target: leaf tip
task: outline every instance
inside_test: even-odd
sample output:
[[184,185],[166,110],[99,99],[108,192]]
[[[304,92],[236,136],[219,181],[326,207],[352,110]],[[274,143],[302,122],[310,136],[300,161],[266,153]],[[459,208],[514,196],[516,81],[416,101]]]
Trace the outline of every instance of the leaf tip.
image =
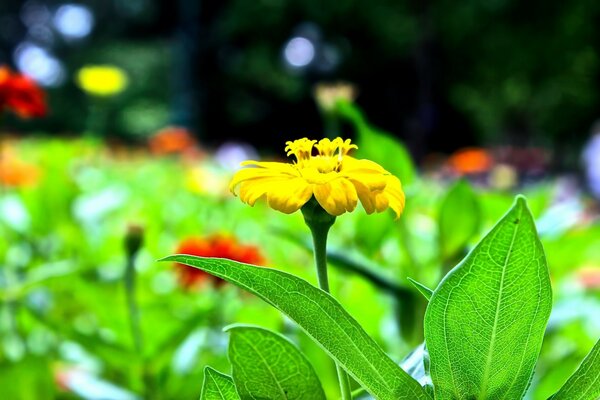
[[522,194],[518,194],[515,198],[515,205],[521,207],[527,207],[527,201],[526,197]]

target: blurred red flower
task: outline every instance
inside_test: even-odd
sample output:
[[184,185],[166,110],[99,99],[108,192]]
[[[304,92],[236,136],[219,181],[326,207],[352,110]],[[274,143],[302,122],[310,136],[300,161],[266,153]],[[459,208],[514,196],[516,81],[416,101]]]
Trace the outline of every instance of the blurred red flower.
[[44,91],[30,78],[21,74],[12,72],[7,66],[0,66],[0,112],[6,109],[12,111],[21,118],[44,117],[47,112],[47,108]]
[[[177,248],[176,253],[206,257],[210,257],[225,258],[239,262],[257,265],[262,265],[265,261],[258,247],[250,245],[241,245],[235,238],[221,235],[214,235],[207,237],[191,237],[182,241]],[[175,263],[178,280],[181,286],[187,289],[193,288],[210,283],[220,287],[225,281],[198,269],[179,263]]]

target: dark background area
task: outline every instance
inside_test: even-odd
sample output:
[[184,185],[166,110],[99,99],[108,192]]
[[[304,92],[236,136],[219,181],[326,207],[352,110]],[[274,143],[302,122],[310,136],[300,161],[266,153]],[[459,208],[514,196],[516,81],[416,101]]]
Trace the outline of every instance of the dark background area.
[[[454,1],[341,0],[329,3],[315,0],[205,1],[114,0],[67,3],[59,1],[9,1],[0,4],[0,62],[19,67],[16,50],[25,43],[39,47],[60,63],[60,79],[48,86],[51,116],[33,123],[8,119],[7,125],[30,131],[73,135],[85,129],[87,98],[74,83],[73,74],[87,64],[111,64],[126,70],[131,83],[125,92],[110,100],[110,135],[133,141],[140,140],[169,124],[188,126],[209,146],[231,139],[247,141],[263,148],[277,148],[290,137],[321,134],[323,127],[312,93],[316,82],[348,81],[358,86],[357,101],[373,124],[403,139],[418,159],[432,152],[449,152],[468,145],[497,145],[542,146],[557,150],[567,161],[587,139],[590,128],[599,115],[600,37],[600,2],[590,0],[525,2],[516,0]],[[83,6],[94,16],[90,32],[84,37],[65,39],[56,24],[56,11],[66,4]],[[295,38],[307,39],[315,53],[306,65],[293,67],[284,55],[289,41]]]

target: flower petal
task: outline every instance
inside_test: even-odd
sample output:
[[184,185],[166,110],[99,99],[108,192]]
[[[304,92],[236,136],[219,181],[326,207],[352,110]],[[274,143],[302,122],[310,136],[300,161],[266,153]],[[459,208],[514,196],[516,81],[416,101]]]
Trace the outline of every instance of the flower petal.
[[394,176],[388,176],[388,181],[384,191],[387,197],[389,206],[396,214],[396,219],[398,219],[402,213],[405,205],[405,195],[402,189],[401,183],[399,179]]
[[344,157],[343,164],[340,174],[354,182],[359,182],[368,187],[369,191],[378,191],[383,190],[387,182],[386,176],[390,174],[376,163],[368,160],[359,160],[348,157]]
[[287,180],[280,177],[267,177],[263,178],[256,178],[243,181],[240,185],[239,195],[241,200],[251,206],[253,206],[257,200],[268,194],[273,188],[277,188],[282,182],[286,182]]
[[381,212],[385,210],[389,207],[389,199],[387,195],[384,191],[380,191],[376,192],[373,192],[374,196],[375,206],[376,212],[380,213]]
[[338,216],[348,211],[349,212],[354,210],[358,201],[357,191],[354,185],[347,179],[342,178],[340,179],[336,179],[324,184],[314,186],[314,194],[316,199],[323,208],[331,215]]
[[237,185],[244,181],[257,178],[274,178],[289,179],[290,177],[299,176],[298,171],[290,164],[271,162],[265,162],[247,161],[241,164],[244,165],[253,165],[259,168],[245,168],[238,171],[234,174],[229,186],[230,191],[235,194],[235,189]]
[[273,180],[267,193],[267,201],[269,206],[274,209],[287,214],[293,213],[302,207],[313,195],[312,185],[308,184],[303,178],[290,178],[276,182]]
[[375,210],[375,197],[369,187],[364,184],[360,181],[356,180],[351,180],[355,187],[359,198],[367,214],[372,214]]

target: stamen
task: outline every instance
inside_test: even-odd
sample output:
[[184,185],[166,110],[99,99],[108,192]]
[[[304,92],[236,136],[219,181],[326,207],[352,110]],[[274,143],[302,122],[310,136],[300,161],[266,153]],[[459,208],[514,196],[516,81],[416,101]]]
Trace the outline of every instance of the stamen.
[[341,139],[337,138],[332,141],[331,142],[328,138],[324,138],[319,141],[315,146],[318,151],[320,156],[328,157],[332,157],[339,145],[340,140]]
[[317,141],[315,140],[310,140],[306,138],[302,138],[294,141],[287,141],[285,150],[288,156],[293,155],[295,156],[298,162],[310,159],[312,153],[312,149]]
[[339,149],[339,158],[340,158],[346,155],[353,149],[358,149],[358,145],[352,144],[350,139],[346,139],[343,143],[341,138],[336,138],[340,140]]

